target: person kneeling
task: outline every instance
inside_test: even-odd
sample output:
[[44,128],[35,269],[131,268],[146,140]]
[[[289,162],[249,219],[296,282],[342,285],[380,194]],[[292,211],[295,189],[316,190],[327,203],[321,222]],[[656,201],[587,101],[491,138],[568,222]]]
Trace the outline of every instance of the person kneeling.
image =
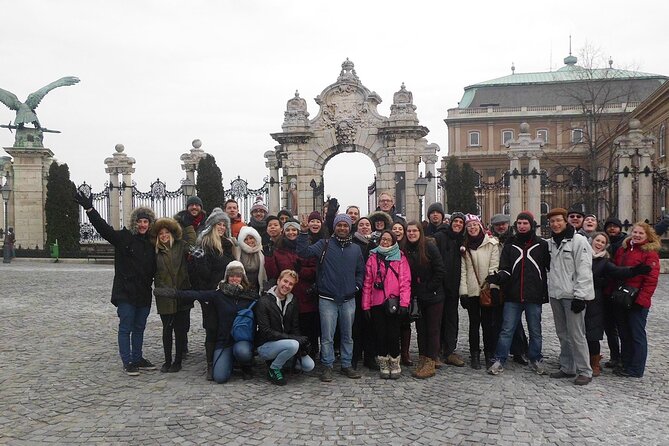
[[258,329],[256,336],[256,343],[259,356],[266,361],[272,361],[269,367],[268,376],[269,380],[275,384],[283,386],[286,382],[281,370],[287,362],[294,358],[296,368],[306,372],[312,371],[315,366],[313,359],[307,353],[310,347],[308,337],[300,335],[299,324],[299,313],[297,303],[292,293],[292,289],[298,283],[298,274],[292,270],[285,270],[280,273],[276,285],[260,298],[259,302],[255,309],[255,313]]

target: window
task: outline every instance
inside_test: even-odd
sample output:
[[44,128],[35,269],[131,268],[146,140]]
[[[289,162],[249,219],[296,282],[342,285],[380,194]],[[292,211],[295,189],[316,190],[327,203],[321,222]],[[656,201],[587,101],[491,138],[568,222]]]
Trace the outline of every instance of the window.
[[546,143],[548,142],[548,130],[546,129],[538,129],[536,133],[536,138]]
[[502,133],[502,144],[505,144],[514,138],[514,134],[513,130],[503,130]]
[[480,147],[480,132],[478,131],[470,131],[468,134],[468,146],[473,147]]
[[571,142],[574,144],[579,144],[584,142],[584,138],[583,129],[578,128],[580,129],[572,129]]
[[666,153],[665,139],[666,129],[665,123],[660,126],[658,141],[659,153],[659,157],[665,157]]

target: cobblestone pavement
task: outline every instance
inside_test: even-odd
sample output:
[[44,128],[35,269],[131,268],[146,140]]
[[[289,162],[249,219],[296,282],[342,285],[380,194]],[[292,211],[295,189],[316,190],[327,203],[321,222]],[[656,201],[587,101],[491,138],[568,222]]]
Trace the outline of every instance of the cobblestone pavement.
[[[0,444],[241,444],[245,445],[270,444],[312,445],[321,444],[497,444],[518,445],[559,444],[669,444],[669,388],[666,375],[669,368],[669,304],[665,298],[669,290],[669,277],[663,275],[648,322],[650,351],[647,373],[643,379],[620,379],[607,372],[587,386],[579,388],[567,380],[551,380],[512,363],[498,378],[467,368],[443,367],[434,378],[422,381],[412,378],[406,369],[398,382],[383,381],[367,370],[361,380],[353,381],[336,374],[334,382],[323,385],[315,374],[292,377],[285,388],[275,387],[264,378],[264,365],[256,366],[256,378],[245,382],[238,375],[222,386],[204,380],[203,335],[198,305],[192,313],[191,352],[179,374],[143,373],[139,377],[127,377],[122,371],[116,344],[117,316],[109,301],[113,270],[111,266],[17,262],[0,267]],[[145,356],[159,365],[162,361],[161,322],[153,308],[146,331]],[[544,351],[551,369],[555,369],[558,345],[548,304],[544,308]],[[466,356],[466,315],[461,311],[460,351]]]

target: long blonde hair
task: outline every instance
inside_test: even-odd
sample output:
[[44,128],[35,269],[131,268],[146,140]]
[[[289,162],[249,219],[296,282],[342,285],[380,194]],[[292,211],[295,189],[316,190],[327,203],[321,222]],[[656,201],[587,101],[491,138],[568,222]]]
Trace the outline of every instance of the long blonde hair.
[[221,241],[222,237],[219,236],[215,230],[211,230],[201,238],[201,246],[204,251],[214,251],[218,253],[218,255],[224,255],[224,249]]

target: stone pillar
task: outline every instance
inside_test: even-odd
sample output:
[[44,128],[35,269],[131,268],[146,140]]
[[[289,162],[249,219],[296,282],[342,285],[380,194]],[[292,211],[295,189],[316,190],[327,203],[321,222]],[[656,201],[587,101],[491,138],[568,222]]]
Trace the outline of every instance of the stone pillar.
[[123,193],[123,213],[124,223],[127,227],[132,209],[132,182],[131,175],[134,171],[133,165],[136,163],[135,159],[127,156],[124,152],[124,146],[118,143],[115,147],[116,153],[111,157],[105,159],[104,162],[107,167],[104,171],[110,175],[110,207],[109,224],[116,229],[121,229],[121,223],[119,213],[119,200],[121,191],[119,188],[119,183],[118,174],[123,175],[123,181],[126,186]]
[[269,201],[268,205],[270,214],[276,215],[280,209],[281,200],[280,192],[281,184],[279,176],[279,163],[276,156],[276,152],[273,150],[269,150],[264,153],[264,156],[267,160],[265,165],[269,170]]
[[[509,185],[509,204],[510,214],[513,219],[522,209],[523,203],[521,167],[520,156],[516,153],[509,153],[509,157],[511,158],[510,164]],[[513,175],[515,171],[516,175]]]
[[[618,159],[618,216],[623,223],[627,222],[632,224],[637,220],[652,220],[652,186],[651,161],[650,156],[655,139],[651,136],[643,136],[640,120],[633,119],[628,123],[629,129],[627,134],[617,138],[615,142]],[[634,213],[634,198],[632,188],[632,166],[631,157],[638,151],[640,156],[638,194],[637,200],[638,206],[638,213],[636,219]]]
[[425,164],[425,176],[428,180],[428,185],[425,197],[424,199],[425,211],[429,205],[437,201],[437,196],[436,191],[438,179],[436,173],[435,165],[438,160],[436,153],[439,149],[438,144],[428,144],[425,149],[430,149],[435,151],[435,154],[421,156]]
[[638,209],[637,220],[646,221],[653,223],[653,178],[651,161],[652,147],[652,141],[647,146],[640,148],[639,153],[640,158],[639,163],[638,192],[638,199],[637,197]]
[[20,245],[24,248],[43,248],[46,241],[44,205],[46,193],[44,185],[44,176],[52,160],[53,153],[49,148],[40,147],[36,144],[32,147],[5,147],[4,150],[13,157],[12,169],[13,173],[10,183],[12,191],[8,208],[8,226],[14,227],[16,232],[16,246]]
[[186,174],[186,178],[190,180],[194,184],[196,184],[196,180],[195,173],[197,169],[199,162],[202,158],[206,157],[206,152],[201,148],[202,142],[198,139],[192,140],[192,147],[189,152],[184,153],[179,157],[182,162],[182,170],[184,170]]
[[[527,204],[527,208],[534,216],[539,225],[541,222],[541,174],[539,157],[542,155],[539,153],[531,153],[528,167],[527,188],[528,195]],[[511,213],[511,219],[515,218],[517,214]]]
[[126,168],[121,171],[122,177],[122,186],[121,190],[122,196],[122,206],[123,226],[130,228],[130,219],[133,208],[133,195],[132,174],[136,170],[133,168]]

